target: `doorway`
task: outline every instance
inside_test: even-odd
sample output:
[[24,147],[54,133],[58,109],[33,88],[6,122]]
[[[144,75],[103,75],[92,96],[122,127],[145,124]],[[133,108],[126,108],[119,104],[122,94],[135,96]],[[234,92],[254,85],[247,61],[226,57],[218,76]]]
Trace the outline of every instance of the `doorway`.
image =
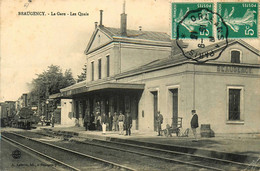
[[156,121],[158,109],[158,93],[159,92],[155,91],[150,93],[154,94],[153,95],[153,106],[154,120],[154,131],[157,131],[157,125]]
[[178,125],[178,89],[176,88],[177,89],[172,89],[168,90],[172,93],[172,125],[173,127],[177,127]]

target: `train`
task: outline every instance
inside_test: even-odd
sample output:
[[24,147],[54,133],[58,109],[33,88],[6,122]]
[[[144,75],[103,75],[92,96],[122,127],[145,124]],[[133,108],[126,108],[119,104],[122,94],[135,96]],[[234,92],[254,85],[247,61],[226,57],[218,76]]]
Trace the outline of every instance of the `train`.
[[0,104],[0,111],[1,123],[1,127],[12,127],[26,129],[30,129],[34,127],[39,121],[40,120],[38,116],[36,114],[35,116],[35,111],[29,107],[22,107],[17,111],[15,108],[15,103],[10,101],[7,102],[1,103]]
[[1,127],[12,127],[25,129],[29,129],[37,127],[38,123],[41,121],[43,126],[43,124],[50,125],[51,121],[51,117],[53,114],[55,119],[54,122],[60,124],[61,118],[61,110],[56,101],[51,99],[47,101],[49,102],[47,105],[47,102],[37,106],[28,101],[28,94],[24,93],[17,101],[10,101],[0,102],[0,111]]
[[11,127],[26,129],[28,129],[35,128],[38,123],[40,120],[40,118],[36,115],[34,115],[34,111],[31,108],[27,107],[22,107],[13,118],[11,122]]

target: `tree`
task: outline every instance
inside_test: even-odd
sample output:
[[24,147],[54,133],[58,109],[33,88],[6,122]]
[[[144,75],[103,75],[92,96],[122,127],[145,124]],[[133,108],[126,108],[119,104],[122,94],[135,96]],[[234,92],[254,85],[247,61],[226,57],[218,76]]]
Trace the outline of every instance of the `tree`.
[[36,96],[38,97],[37,99],[41,101],[44,100],[48,99],[48,96],[51,94],[59,93],[60,91],[60,89],[64,88],[73,84],[75,84],[75,80],[73,78],[72,74],[71,69],[66,70],[64,74],[63,74],[61,69],[59,66],[51,65],[52,66],[48,66],[48,69],[42,73],[37,75],[38,77],[34,79],[33,80],[31,84],[32,84],[33,89],[31,93],[31,94]]
[[87,66],[85,63],[84,68],[81,69],[83,70],[82,73],[80,75],[76,75],[78,76],[77,82],[80,82],[86,80],[87,70]]

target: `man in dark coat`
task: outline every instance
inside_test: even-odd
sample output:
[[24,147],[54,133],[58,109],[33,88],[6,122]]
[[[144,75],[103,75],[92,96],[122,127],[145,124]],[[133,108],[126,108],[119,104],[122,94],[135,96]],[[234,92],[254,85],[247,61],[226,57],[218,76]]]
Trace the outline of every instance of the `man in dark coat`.
[[191,128],[193,132],[195,139],[194,141],[198,141],[197,137],[196,128],[200,127],[199,126],[198,121],[198,115],[196,114],[196,110],[193,110],[191,111],[192,115],[193,115],[190,123],[191,123]]
[[109,112],[108,115],[108,131],[112,131],[113,121],[113,115],[112,117],[111,112]]
[[90,122],[90,118],[88,112],[85,112],[84,121],[85,130],[87,131],[89,128]]
[[163,122],[163,117],[161,113],[160,115],[160,111],[158,111],[156,119],[158,134],[158,136],[161,136],[161,125]]
[[132,118],[129,113],[130,112],[127,112],[125,120],[125,124],[124,122],[126,130],[126,135],[129,135],[130,137],[131,133],[132,122]]
[[55,120],[54,113],[51,114],[51,119],[52,127],[54,127]]

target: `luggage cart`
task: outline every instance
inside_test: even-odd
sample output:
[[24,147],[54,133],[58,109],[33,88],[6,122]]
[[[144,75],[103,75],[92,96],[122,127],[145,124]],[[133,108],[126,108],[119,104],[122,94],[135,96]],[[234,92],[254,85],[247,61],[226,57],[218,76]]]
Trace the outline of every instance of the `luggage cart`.
[[166,125],[166,129],[162,130],[164,136],[169,137],[169,136],[172,137],[172,133],[176,133],[176,136],[180,136],[180,128],[182,128],[182,119],[183,119],[182,117],[178,117],[177,124],[175,123],[174,125],[174,121],[171,127],[170,126],[169,124]]

